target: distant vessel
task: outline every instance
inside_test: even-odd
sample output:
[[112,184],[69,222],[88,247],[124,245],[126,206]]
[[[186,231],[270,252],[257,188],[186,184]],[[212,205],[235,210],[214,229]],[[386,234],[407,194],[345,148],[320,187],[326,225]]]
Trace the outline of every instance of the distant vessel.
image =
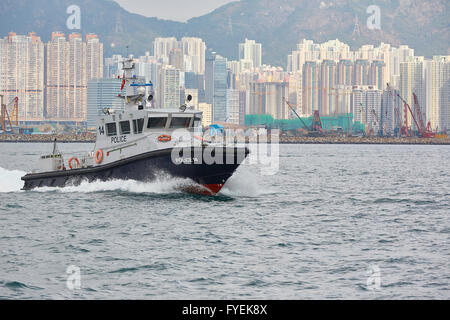
[[73,156],[66,162],[64,157],[58,150],[55,142],[52,154],[41,156],[39,171],[22,176],[25,191],[43,187],[62,187],[80,184],[84,181],[105,181],[118,179],[150,182],[163,173],[171,176],[191,179],[195,183],[185,191],[211,195],[216,195],[249,154],[249,148],[212,144],[202,140],[202,112],[191,109],[189,105],[192,97],[187,97],[187,103],[179,108],[169,109],[156,109],[151,106],[153,99],[152,93],[147,94],[147,89],[152,87],[152,83],[143,83],[134,74],[135,64],[131,58],[123,62],[124,74],[122,88],[125,88],[125,95],[118,97],[126,100],[125,109],[119,112],[107,109],[97,123],[97,137],[94,150],[88,154],[78,157]]

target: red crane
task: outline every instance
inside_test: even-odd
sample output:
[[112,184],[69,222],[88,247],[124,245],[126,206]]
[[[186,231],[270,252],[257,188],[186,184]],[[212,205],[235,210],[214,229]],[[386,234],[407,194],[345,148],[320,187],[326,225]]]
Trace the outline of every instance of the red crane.
[[321,119],[320,116],[320,114],[318,110],[316,110],[314,111],[313,122],[313,131],[319,132],[323,134],[324,132]]
[[419,131],[422,137],[425,138],[434,138],[436,134],[432,132],[431,127],[431,122],[428,122],[426,129],[423,121],[422,114],[418,101],[418,99],[415,93],[413,93],[414,101],[414,106],[415,112],[419,122],[420,128],[419,126]]
[[[419,130],[420,136],[425,138],[427,135],[424,131],[423,125],[422,127],[421,127],[416,118],[413,111],[412,110],[408,103],[398,94],[397,95],[401,100],[404,104],[405,112],[405,126],[409,136],[408,128],[407,111],[409,110],[414,121],[416,125]],[[417,99],[414,93],[415,100]]]

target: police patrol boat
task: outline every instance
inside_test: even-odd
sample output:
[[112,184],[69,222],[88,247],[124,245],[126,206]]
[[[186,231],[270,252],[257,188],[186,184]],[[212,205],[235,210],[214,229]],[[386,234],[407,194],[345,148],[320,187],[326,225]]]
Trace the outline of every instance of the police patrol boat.
[[39,163],[40,167],[38,171],[23,176],[24,191],[42,187],[61,187],[78,185],[85,181],[132,180],[150,182],[161,176],[167,175],[178,178],[186,178],[196,182],[186,191],[212,195],[216,195],[249,154],[248,148],[234,145],[228,146],[224,143],[211,143],[202,137],[202,112],[192,109],[190,105],[192,97],[188,96],[184,105],[179,108],[169,109],[153,109],[153,95],[152,84],[143,82],[134,74],[135,64],[131,58],[123,61],[123,74],[122,91],[125,87],[124,94],[117,97],[125,100],[125,107],[123,111],[105,109],[103,115],[98,118],[95,147],[93,151],[79,157],[73,156],[68,159],[58,149],[55,142],[52,154],[42,156]]

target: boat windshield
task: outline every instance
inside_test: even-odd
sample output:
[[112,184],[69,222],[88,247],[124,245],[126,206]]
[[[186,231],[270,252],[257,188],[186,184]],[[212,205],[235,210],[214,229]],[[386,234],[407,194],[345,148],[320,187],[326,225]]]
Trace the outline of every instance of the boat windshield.
[[171,121],[170,128],[189,128],[192,117],[173,117]]

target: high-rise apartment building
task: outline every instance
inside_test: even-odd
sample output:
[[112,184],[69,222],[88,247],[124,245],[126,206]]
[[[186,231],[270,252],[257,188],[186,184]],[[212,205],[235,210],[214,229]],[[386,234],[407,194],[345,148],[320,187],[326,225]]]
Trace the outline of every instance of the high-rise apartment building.
[[239,90],[233,89],[228,89],[227,92],[227,108],[229,112],[228,122],[234,124],[240,124],[240,97]]
[[381,116],[381,107],[382,91],[373,86],[356,86],[353,88],[352,99],[352,106],[354,118],[354,122],[359,122],[365,125],[366,130],[373,130],[374,135],[379,131],[380,127],[379,120]]
[[283,98],[287,97],[289,92],[289,82],[280,81],[278,82],[253,82],[250,87],[249,94],[248,114],[265,114],[270,115],[275,119],[289,119],[289,109]]
[[319,110],[319,97],[320,75],[320,64],[312,61],[306,61],[303,67],[302,78],[303,85],[302,86],[302,99],[301,116],[309,117],[315,112],[313,111]]
[[370,84],[369,77],[369,73],[370,67],[369,69],[370,64],[368,60],[363,59],[359,59],[355,61],[353,71],[354,69],[353,84],[354,85],[368,85]]
[[97,35],[93,34],[87,34],[86,37],[86,58],[87,78],[88,80],[95,79],[100,79],[104,77],[103,70],[104,72],[103,65],[103,45],[100,41]]
[[[415,93],[418,99],[418,102],[421,108],[422,114],[422,118],[426,120],[426,101],[425,97],[426,89],[425,83],[424,62],[425,62],[424,57],[409,57],[408,61],[400,64],[400,94],[406,101],[413,110],[414,108],[414,102],[413,93]],[[412,124],[414,130],[418,130],[414,122]],[[410,123],[411,121],[411,116],[408,116]],[[404,113],[403,116],[404,119]]]
[[326,116],[335,114],[337,110],[336,109],[335,101],[336,91],[335,93],[337,76],[336,63],[332,60],[323,60],[321,64],[320,82],[319,84],[320,88],[319,93],[319,110],[320,114]]
[[168,65],[169,61],[170,52],[174,49],[179,47],[177,39],[173,37],[168,37],[170,38],[155,38],[154,42],[153,43],[153,54],[155,58]]
[[386,78],[386,64],[381,60],[375,60],[371,62],[369,69],[369,75],[368,84],[371,85],[376,86],[378,89],[383,90],[385,89],[387,85]]
[[53,120],[63,119],[64,115],[64,110],[66,102],[66,94],[67,82],[66,78],[68,75],[67,66],[67,45],[65,35],[61,33],[54,32],[50,41],[48,42],[46,50],[47,54],[46,79],[46,119]]
[[252,68],[259,68],[262,64],[262,46],[260,43],[256,43],[255,40],[251,40],[245,39],[245,42],[239,44],[239,49],[238,56],[240,61],[251,61],[252,63]]
[[34,32],[27,35],[18,35],[15,33],[10,33],[8,37],[0,40],[0,94],[4,96],[4,102],[9,103],[17,96],[19,99],[18,121],[22,122],[39,122],[44,120],[44,45],[39,37]]
[[431,121],[431,127],[435,130],[439,130],[447,131],[450,127],[450,56],[436,56],[431,60],[425,61],[424,63],[426,99],[426,105],[427,121]]
[[185,65],[184,67],[186,72],[193,72],[197,74],[205,74],[205,64],[206,50],[206,46],[202,39],[198,38],[190,37],[184,37],[181,41],[181,46],[185,59]]
[[86,121],[87,111],[87,81],[93,79],[99,79],[103,77],[103,46],[99,41],[96,35],[89,34],[84,41],[82,36],[76,33],[70,34],[66,40],[65,35],[61,33],[55,32],[47,45],[46,102],[46,119],[53,121],[60,121],[81,122]]
[[178,108],[180,105],[180,70],[170,65],[166,65],[161,68],[160,75],[160,79],[158,85],[156,89],[157,95],[157,100],[156,102],[160,108]]
[[202,123],[203,126],[206,127],[212,124],[212,105],[207,103],[202,102],[204,103],[199,103],[198,109],[200,112],[201,110],[203,114]]

